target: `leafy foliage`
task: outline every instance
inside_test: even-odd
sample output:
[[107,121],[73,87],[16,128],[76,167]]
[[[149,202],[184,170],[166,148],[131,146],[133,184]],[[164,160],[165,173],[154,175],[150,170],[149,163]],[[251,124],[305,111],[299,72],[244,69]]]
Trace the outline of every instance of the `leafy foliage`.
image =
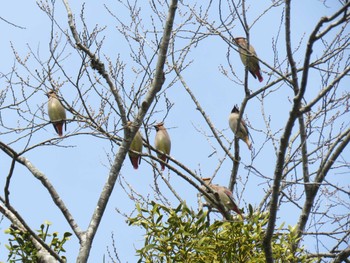
[[[230,221],[216,221],[212,224],[209,224],[208,213],[202,210],[197,213],[186,206],[186,204],[181,204],[174,209],[152,202],[148,208],[142,208],[138,203],[137,207],[138,215],[129,219],[129,225],[140,226],[146,231],[144,246],[136,251],[139,258],[138,262],[254,262],[265,262],[262,242],[264,234],[264,230],[268,221],[268,213],[254,213],[251,207],[248,217],[243,221],[237,217]],[[292,254],[293,245],[297,240],[297,235],[291,226],[288,230],[282,230],[282,225],[273,237],[273,246],[274,258],[278,259],[278,262],[314,262],[308,258],[303,248],[299,248]]]
[[[12,236],[8,239],[9,245],[5,245],[9,251],[8,259],[7,259],[9,263],[16,262],[22,262],[27,263],[34,262],[38,262],[37,249],[34,245],[30,238],[30,233],[22,231],[11,225],[4,233],[8,234]],[[57,232],[53,232],[52,234],[49,234],[49,230],[51,223],[47,221],[41,225],[39,230],[37,230],[38,234],[38,237],[48,244],[49,247],[58,254],[62,252],[66,252],[63,246],[70,238],[72,234],[66,231],[61,239],[60,239]],[[60,256],[62,260],[66,261],[65,256]],[[47,240],[52,237],[50,242]]]

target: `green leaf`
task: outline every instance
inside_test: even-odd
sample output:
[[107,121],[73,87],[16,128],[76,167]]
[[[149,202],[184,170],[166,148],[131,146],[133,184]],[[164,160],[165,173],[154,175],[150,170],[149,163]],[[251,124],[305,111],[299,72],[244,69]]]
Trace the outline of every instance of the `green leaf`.
[[72,236],[72,233],[68,232],[65,232],[64,235],[65,238],[70,238],[68,237]]

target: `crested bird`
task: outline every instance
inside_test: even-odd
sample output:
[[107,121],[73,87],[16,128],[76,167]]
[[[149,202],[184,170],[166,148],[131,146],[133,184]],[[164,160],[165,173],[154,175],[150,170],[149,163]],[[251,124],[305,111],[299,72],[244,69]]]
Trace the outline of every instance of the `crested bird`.
[[[156,130],[155,143],[154,141],[155,147],[155,149],[162,153],[157,153],[158,158],[159,158],[165,162],[169,162],[165,154],[169,155],[170,154],[171,146],[171,141],[168,133],[165,127],[163,122],[162,122],[155,125],[154,126]],[[161,168],[162,172],[165,168],[165,165],[161,162]]]
[[[201,187],[204,191],[208,193],[214,200],[221,203],[227,210],[231,210],[235,212],[241,216],[243,219],[243,216],[240,210],[236,204],[233,197],[232,192],[226,187],[215,184],[211,184],[211,178],[203,178],[204,183],[214,191],[214,193],[210,193],[207,188],[203,185]],[[204,195],[204,197],[206,201],[211,207],[216,207],[217,209],[217,205],[215,204]]]
[[239,128],[237,129],[238,120],[239,116],[239,110],[237,106],[234,106],[229,116],[229,125],[231,129],[239,139],[243,140],[247,145],[250,151],[252,149],[252,145],[249,139],[249,132],[246,124],[244,120],[241,117]]
[[53,125],[55,130],[61,138],[62,135],[63,137],[63,125],[65,125],[65,130],[66,128],[66,112],[61,102],[57,96],[56,92],[54,90],[50,90],[46,95],[48,98],[48,116],[49,114],[50,121]]
[[[142,136],[139,130],[138,130],[135,135],[132,141],[130,146],[130,150],[134,151],[136,151],[134,152],[133,152],[129,151],[128,155],[129,155],[130,160],[134,169],[138,169],[138,165],[140,164],[141,160],[141,155],[137,153],[134,153],[137,152],[141,153],[142,151],[143,145]],[[130,128],[131,128],[132,122],[130,121],[127,122],[127,127]]]
[[254,78],[258,77],[259,82],[263,82],[263,78],[261,75],[259,63],[256,52],[253,46],[249,44],[249,49],[247,46],[247,42],[246,38],[240,37],[236,38],[235,37],[235,41],[239,47],[239,51],[240,57],[244,66],[248,68],[249,72],[251,73]]

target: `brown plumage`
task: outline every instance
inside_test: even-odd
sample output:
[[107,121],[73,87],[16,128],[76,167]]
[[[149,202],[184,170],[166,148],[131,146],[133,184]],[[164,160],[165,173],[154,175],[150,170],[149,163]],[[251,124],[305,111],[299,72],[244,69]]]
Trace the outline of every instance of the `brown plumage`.
[[[171,146],[171,141],[163,122],[162,122],[160,123],[159,123],[154,126],[157,132],[156,133],[155,140],[154,145],[155,143],[155,148],[159,151],[168,155],[170,154]],[[157,153],[158,158],[159,158],[165,162],[168,162],[166,155],[159,153]],[[163,171],[165,168],[165,166],[162,162],[161,164],[161,170]]]
[[56,93],[52,90],[47,93],[46,94],[48,98],[48,113],[50,120],[53,125],[55,130],[61,138],[62,135],[63,137],[63,127],[65,124],[65,129],[66,127],[66,113],[65,109],[62,104],[58,98]]
[[[203,178],[203,180],[207,186],[208,186],[215,192],[217,192],[214,194],[209,192],[207,188],[204,186],[200,187],[205,191],[216,201],[221,203],[227,210],[231,210],[235,212],[241,216],[243,219],[243,216],[240,210],[236,204],[233,197],[232,193],[228,188],[215,184],[210,184],[211,178]],[[210,206],[218,208],[217,207],[217,205],[216,205],[212,202],[205,196],[204,197],[206,201]]]
[[[143,145],[142,136],[139,130],[136,133],[130,146],[130,150],[141,153],[142,151]],[[140,154],[129,151],[128,155],[129,155],[130,160],[134,168],[134,169],[138,169],[138,167],[141,162],[141,156]],[[132,122],[128,120],[127,125],[130,128],[132,124]]]
[[[240,57],[244,66],[248,68],[249,72],[251,73],[254,78],[258,77],[259,82],[263,82],[263,78],[260,71],[259,61],[257,57],[257,55],[253,46],[249,44],[249,49],[247,47],[247,42],[246,38],[240,37],[236,38],[235,37],[235,41],[239,47],[239,51]],[[245,51],[249,50],[249,52]]]
[[252,149],[252,145],[249,139],[249,132],[246,124],[244,120],[241,117],[239,128],[237,129],[239,114],[239,110],[237,106],[234,106],[229,116],[229,125],[231,129],[239,139],[243,140],[247,145],[250,151]]

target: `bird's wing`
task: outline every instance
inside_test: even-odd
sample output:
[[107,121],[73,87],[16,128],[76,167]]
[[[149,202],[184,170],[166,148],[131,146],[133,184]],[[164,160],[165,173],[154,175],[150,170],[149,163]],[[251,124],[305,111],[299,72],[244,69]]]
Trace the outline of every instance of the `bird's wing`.
[[244,134],[245,132],[248,136],[252,137],[251,136],[248,129],[246,124],[244,120],[243,121],[243,117],[241,120],[241,124],[244,131]]
[[230,201],[232,206],[232,210],[236,212],[237,214],[241,215],[241,212],[238,207],[237,204],[236,204],[231,191],[228,188],[224,187],[224,193],[226,194]]

